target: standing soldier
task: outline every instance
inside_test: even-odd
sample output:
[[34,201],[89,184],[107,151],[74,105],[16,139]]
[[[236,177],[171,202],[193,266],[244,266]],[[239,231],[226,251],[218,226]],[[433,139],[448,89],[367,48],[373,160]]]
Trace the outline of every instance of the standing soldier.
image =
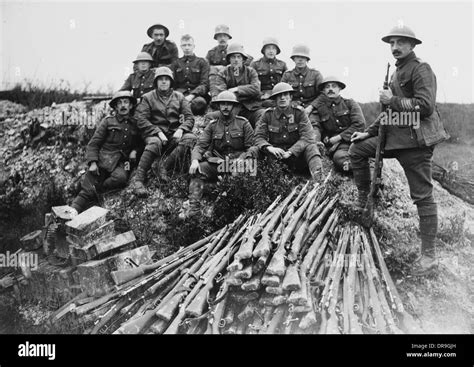
[[219,115],[217,119],[210,122],[204,130],[192,152],[191,159],[191,164],[189,172],[193,176],[190,183],[189,190],[189,211],[183,210],[180,214],[180,219],[186,219],[194,216],[200,213],[200,200],[202,199],[204,187],[204,181],[216,181],[219,171],[218,165],[226,161],[232,161],[240,159],[244,161],[253,156],[249,149],[253,146],[254,138],[254,132],[248,120],[242,117],[236,115],[235,107],[240,105],[235,95],[227,90],[219,94],[213,103],[219,108]]
[[261,98],[263,107],[272,107],[272,102],[269,98],[274,86],[281,81],[283,75],[287,70],[287,66],[285,62],[277,59],[276,57],[281,51],[278,44],[278,40],[272,37],[269,37],[263,40],[263,45],[261,51],[261,53],[265,56],[256,61],[252,62],[250,66],[256,70],[261,84],[261,90],[262,94]]
[[174,61],[178,59],[178,49],[175,43],[167,39],[169,32],[168,28],[163,25],[159,24],[155,24],[148,28],[147,33],[148,36],[154,40],[152,42],[144,45],[141,51],[149,53],[153,59],[153,67],[168,66]]
[[133,96],[138,100],[146,93],[154,89],[153,85],[154,77],[154,69],[150,68],[153,62],[153,59],[149,53],[145,52],[140,52],[137,57],[133,62],[137,69],[137,71],[129,75],[122,87],[120,89],[121,91],[125,90],[133,92]]
[[163,158],[164,153],[169,154],[159,167],[159,176],[161,180],[168,181],[167,172],[177,164],[182,169],[186,152],[194,146],[196,138],[192,131],[194,124],[194,120],[189,103],[181,93],[173,90],[172,85],[174,80],[172,72],[168,67],[160,67],[156,69],[154,82],[155,90],[144,95],[141,102],[138,106],[135,115],[138,127],[146,145],[142,156],[139,162],[134,181],[134,190],[137,196],[145,197],[147,192],[144,186],[144,180],[149,169],[156,158]]
[[282,160],[289,166],[297,170],[301,171],[308,168],[313,179],[320,179],[322,166],[320,153],[316,144],[315,133],[304,110],[301,106],[293,106],[291,103],[294,91],[290,84],[280,82],[272,90],[271,98],[276,100],[276,107],[267,108],[256,128],[255,135],[255,144],[261,152],[277,159]]
[[317,125],[324,143],[328,148],[328,152],[336,167],[345,171],[350,171],[350,161],[348,152],[352,134],[357,131],[363,131],[365,127],[365,119],[359,104],[352,99],[346,99],[339,95],[346,86],[339,78],[332,76],[324,78],[319,88],[322,92],[312,104],[317,118]]
[[[234,43],[228,46],[226,59],[231,63],[225,67],[223,71],[218,73],[215,83],[210,85],[210,94],[214,100],[220,92],[227,90],[236,94],[239,101],[242,105],[239,115],[248,119],[253,127],[256,123],[262,114],[263,110],[260,105],[260,82],[256,70],[243,64],[247,57],[242,44]],[[219,112],[209,114],[211,117],[216,117]]]
[[139,140],[139,136],[135,120],[132,119],[131,112],[136,103],[135,97],[128,91],[120,91],[115,94],[109,104],[111,108],[115,111],[115,115],[106,117],[102,120],[96,129],[87,147],[86,154],[87,163],[89,167],[81,182],[81,190],[71,205],[78,213],[82,212],[95,198],[98,191],[115,189],[125,187],[130,173],[130,162],[136,159],[136,150]]
[[[313,127],[316,128],[316,116],[313,110],[314,108],[311,104],[318,96],[320,94],[319,85],[323,79],[322,74],[318,71],[312,68],[309,68],[307,65],[310,60],[310,49],[305,45],[297,45],[293,47],[291,58],[295,62],[295,67],[293,70],[285,72],[282,78],[282,82],[290,84],[293,88],[295,92],[293,96],[293,104],[299,105],[303,107]],[[320,131],[315,131],[318,136]]]
[[175,89],[184,94],[186,98],[191,104],[191,109],[194,115],[203,115],[206,110],[208,101],[210,100],[208,93],[209,89],[209,64],[204,58],[196,57],[194,50],[195,47],[194,40],[190,35],[183,35],[181,39],[181,46],[184,56],[173,62],[171,68],[175,77]]
[[[396,60],[396,70],[392,76],[389,89],[380,91],[380,102],[391,109],[391,115],[412,113],[414,119],[418,119],[416,125],[390,125],[390,121],[387,122],[386,131],[385,158],[397,158],[403,168],[408,181],[411,197],[417,207],[419,218],[419,226],[421,238],[421,254],[415,264],[414,274],[421,275],[432,272],[437,266],[435,250],[435,239],[438,225],[437,206],[433,196],[432,173],[432,159],[434,146],[447,138],[436,107],[436,77],[428,63],[417,58],[413,50],[416,44],[422,44],[409,27],[403,26],[394,28],[381,40],[390,44],[392,54]],[[379,119],[363,132],[353,133],[349,154],[359,197],[358,204],[361,208],[365,207],[370,184],[369,157],[375,156],[379,126]]]

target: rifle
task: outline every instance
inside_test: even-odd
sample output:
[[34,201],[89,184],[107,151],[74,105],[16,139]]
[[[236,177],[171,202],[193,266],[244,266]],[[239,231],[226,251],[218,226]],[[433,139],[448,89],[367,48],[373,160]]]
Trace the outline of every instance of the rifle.
[[[386,137],[386,128],[385,124],[379,123],[375,161],[375,164],[370,189],[365,207],[362,213],[362,222],[366,227],[371,227],[373,223],[373,214],[374,198],[377,192],[381,182],[382,174],[383,159]],[[382,89],[388,89],[388,84],[390,64],[388,62],[387,67],[387,71]],[[378,118],[379,120],[386,112],[389,107],[382,105],[381,113]]]

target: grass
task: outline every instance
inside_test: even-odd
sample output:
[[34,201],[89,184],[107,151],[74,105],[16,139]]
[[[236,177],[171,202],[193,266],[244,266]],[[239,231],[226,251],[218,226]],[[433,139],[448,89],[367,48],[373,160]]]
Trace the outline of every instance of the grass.
[[453,162],[456,162],[458,167],[457,173],[463,176],[474,177],[474,141],[471,143],[460,143],[444,142],[435,147],[433,161],[446,168],[451,167]]

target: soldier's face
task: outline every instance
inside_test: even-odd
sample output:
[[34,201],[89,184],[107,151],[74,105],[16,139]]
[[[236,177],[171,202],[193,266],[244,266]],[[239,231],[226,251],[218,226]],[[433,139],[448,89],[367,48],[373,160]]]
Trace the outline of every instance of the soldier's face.
[[302,68],[307,66],[308,61],[307,58],[298,56],[293,57],[293,59],[295,63],[296,67]]
[[391,52],[395,59],[402,59],[405,57],[413,50],[414,46],[413,42],[408,39],[404,37],[391,37],[390,42]]
[[157,80],[157,86],[159,90],[164,92],[170,89],[171,84],[171,80],[169,77],[165,76],[159,76]]
[[223,46],[227,45],[227,44],[229,40],[229,36],[226,34],[221,33],[216,35],[216,39],[219,45]]
[[328,83],[326,83],[323,89],[323,92],[327,97],[332,98],[337,98],[340,94],[341,89],[338,83],[330,82]]
[[117,113],[121,116],[125,116],[129,114],[132,107],[132,105],[129,98],[120,98],[116,103],[116,104],[115,108]]
[[187,40],[185,40],[181,41],[181,47],[184,55],[188,56],[193,54],[195,48],[194,41],[191,39]]
[[232,114],[233,107],[234,109],[234,104],[230,102],[223,102],[219,103],[219,109],[223,116],[228,117]]
[[288,92],[284,92],[286,93],[282,93],[276,96],[276,101],[277,105],[279,108],[283,109],[287,108],[290,105],[291,101],[292,98],[290,93]]
[[234,68],[239,67],[241,67],[243,64],[243,56],[240,54],[232,54],[230,57],[230,63]]
[[147,61],[140,61],[138,62],[137,63],[137,67],[139,71],[144,72],[149,70],[151,66],[151,63]]
[[277,50],[276,46],[272,45],[269,45],[265,47],[264,52],[265,57],[269,59],[273,59],[275,58],[277,54]]
[[155,43],[159,45],[163,44],[165,39],[165,31],[162,29],[154,29],[152,33],[152,37]]

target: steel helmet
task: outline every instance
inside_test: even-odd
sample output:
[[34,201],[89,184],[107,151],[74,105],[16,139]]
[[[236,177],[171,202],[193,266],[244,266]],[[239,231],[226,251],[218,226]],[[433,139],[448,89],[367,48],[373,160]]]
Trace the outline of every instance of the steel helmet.
[[111,101],[110,100],[109,105],[111,108],[115,108],[116,103],[118,99],[123,98],[129,98],[129,99],[134,106],[136,105],[137,101],[135,97],[133,95],[131,91],[119,91],[114,94]]
[[173,73],[171,69],[165,66],[162,67],[160,67],[156,68],[155,73],[154,79],[154,83],[156,83],[158,77],[161,76],[168,76],[171,80],[173,83],[174,81]]
[[242,45],[238,43],[233,43],[228,46],[227,50],[226,59],[228,63],[230,55],[235,54],[241,54],[245,60],[246,59],[248,58],[248,55],[245,53],[243,45]]
[[409,38],[413,40],[414,40],[415,44],[420,44],[423,42],[417,38],[416,38],[415,34],[412,29],[404,25],[398,25],[391,29],[391,30],[388,35],[384,36],[382,39],[383,42],[390,43],[390,38],[394,36],[401,37]]
[[304,57],[308,59],[309,62],[310,58],[310,51],[309,47],[303,44],[298,44],[300,45],[295,45],[292,50],[291,59],[296,56]]
[[217,104],[221,102],[230,102],[235,104],[239,104],[240,103],[237,99],[237,98],[235,94],[229,91],[224,91],[219,93],[214,101],[212,101],[213,104]]
[[226,34],[231,40],[232,38],[232,36],[230,34],[230,27],[224,24],[220,24],[215,27],[214,38],[215,39],[217,39],[217,35],[220,34]]
[[271,94],[270,98],[273,98],[280,94],[288,92],[290,93],[294,93],[295,92],[291,85],[287,83],[283,82],[280,82],[275,85],[272,90],[272,94]]
[[281,51],[277,39],[272,37],[268,37],[263,40],[263,45],[261,51],[262,54],[264,54],[264,50],[266,46],[270,45],[274,45],[275,46],[277,50],[277,54],[279,54]]
[[140,52],[137,56],[133,63],[136,63],[142,61],[146,61],[153,62],[153,59],[151,55],[147,52]]
[[163,25],[159,24],[155,24],[151,26],[150,26],[147,31],[147,35],[151,38],[152,38],[152,33],[155,28],[162,29],[163,29],[165,33],[165,37],[166,39],[169,35],[169,31],[168,28]]
[[324,87],[326,83],[332,82],[336,83],[340,86],[341,90],[345,88],[346,86],[338,77],[334,76],[328,76],[323,79],[322,83],[318,86],[319,90],[322,90]]

